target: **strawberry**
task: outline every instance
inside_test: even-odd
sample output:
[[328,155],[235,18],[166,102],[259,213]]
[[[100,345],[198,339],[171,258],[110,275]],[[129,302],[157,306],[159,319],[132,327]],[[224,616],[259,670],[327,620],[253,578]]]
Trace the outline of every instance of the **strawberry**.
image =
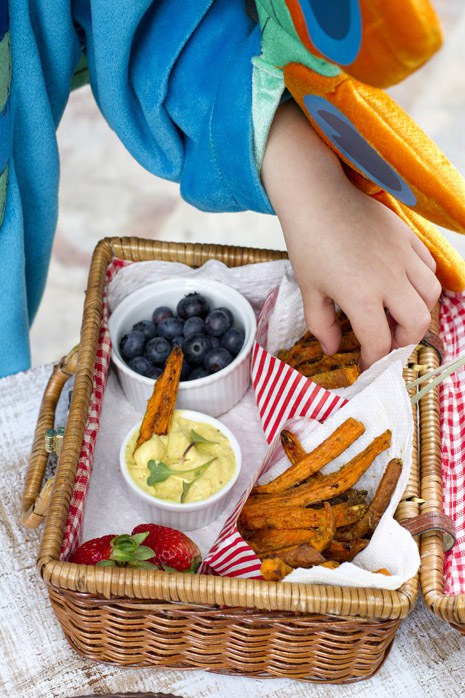
[[70,562],[78,564],[95,565],[100,561],[109,559],[112,551],[111,541],[116,538],[116,534],[111,534],[87,541],[78,548],[70,559]]
[[147,561],[154,557],[154,550],[141,544],[147,537],[147,533],[136,534],[131,536],[125,534],[117,536],[112,534],[90,540],[81,545],[70,558],[70,562],[78,564],[108,566],[125,566],[139,568],[160,568],[160,566]]
[[151,523],[147,524],[140,524],[133,529],[132,534],[140,534],[148,532],[147,538],[145,540],[146,544],[155,551],[155,556],[149,560],[151,563],[160,565],[164,569],[171,569],[182,572],[196,572],[201,562],[201,553],[196,543],[183,533],[175,529]]

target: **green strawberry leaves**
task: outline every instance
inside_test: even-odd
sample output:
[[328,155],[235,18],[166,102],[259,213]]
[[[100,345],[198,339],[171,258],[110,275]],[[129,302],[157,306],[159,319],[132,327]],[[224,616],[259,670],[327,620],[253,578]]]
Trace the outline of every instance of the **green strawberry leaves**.
[[159,569],[158,565],[148,562],[151,558],[155,557],[155,553],[153,549],[142,544],[149,532],[145,532],[132,535],[124,534],[116,537],[111,540],[111,553],[109,559],[99,561],[97,565],[106,567],[125,566],[148,569]]

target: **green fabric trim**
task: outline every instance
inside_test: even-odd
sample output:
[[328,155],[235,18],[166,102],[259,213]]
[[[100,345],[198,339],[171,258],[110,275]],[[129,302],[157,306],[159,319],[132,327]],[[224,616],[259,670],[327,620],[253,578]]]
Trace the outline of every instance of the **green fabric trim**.
[[272,66],[261,57],[255,57],[252,61],[253,65],[252,86],[252,113],[254,140],[254,154],[257,170],[261,169],[267,139],[276,110],[280,104],[285,87],[282,71]]
[[327,77],[337,76],[341,72],[338,66],[312,55],[302,44],[295,30],[291,17],[284,0],[255,0],[262,32],[262,56],[253,58],[252,97],[252,113],[254,140],[254,156],[258,170],[260,170],[270,128],[276,111],[282,99],[285,87],[282,69],[286,64],[294,62],[302,64],[316,72]]
[[299,63],[326,77],[331,77],[339,75],[341,71],[339,67],[325,60],[318,58],[309,52],[302,44],[296,32],[289,12],[284,0],[256,0],[257,9],[262,30],[262,50],[264,59],[273,66],[282,68],[289,63]]
[[75,71],[72,76],[71,81],[71,90],[77,89],[89,83],[90,79],[86,56],[82,52],[80,59]]
[[0,176],[0,227],[3,221],[6,205],[7,182],[8,178],[8,163],[3,172]]
[[2,111],[8,98],[11,81],[11,62],[10,39],[9,32],[6,32],[0,44],[0,111]]

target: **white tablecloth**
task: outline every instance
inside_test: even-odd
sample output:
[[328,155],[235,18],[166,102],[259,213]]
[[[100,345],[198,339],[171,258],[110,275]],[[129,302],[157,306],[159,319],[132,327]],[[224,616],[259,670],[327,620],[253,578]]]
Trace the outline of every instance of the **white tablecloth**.
[[29,452],[42,393],[51,368],[43,366],[27,372],[0,380],[0,463],[3,487],[0,505],[0,694],[17,698],[45,698],[68,697],[95,693],[164,691],[188,698],[226,695],[230,698],[297,698],[305,696],[347,698],[389,698],[445,696],[449,698],[461,698],[465,693],[465,640],[447,624],[436,619],[419,599],[416,609],[401,625],[389,657],[376,676],[363,682],[341,686],[316,685],[287,680],[259,680],[229,677],[198,671],[169,671],[153,669],[122,669],[85,660],[70,648],[52,611],[45,586],[37,572],[35,564],[41,532],[20,527],[19,521],[21,497]]

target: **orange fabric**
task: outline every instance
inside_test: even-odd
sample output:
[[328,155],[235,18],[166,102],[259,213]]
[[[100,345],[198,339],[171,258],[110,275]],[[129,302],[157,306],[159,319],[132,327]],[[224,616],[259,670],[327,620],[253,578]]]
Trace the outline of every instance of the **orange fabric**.
[[410,187],[416,198],[415,212],[437,224],[465,234],[465,181],[436,145],[418,126],[384,91],[364,84],[344,74],[329,78],[320,75],[300,64],[293,63],[284,67],[285,84],[325,143],[352,169],[359,171],[334,145],[314,121],[305,107],[304,98],[307,94],[322,96],[348,118],[361,135]]
[[[377,87],[386,87],[398,83],[420,67],[439,49],[442,43],[442,32],[437,16],[428,0],[403,0],[399,2],[387,0],[360,0],[363,32],[360,52],[354,61],[348,66],[343,66],[344,71],[359,80]],[[298,36],[306,48],[315,55],[325,58],[316,48],[311,41],[300,5],[299,0],[285,0]]]
[[443,288],[455,292],[465,291],[465,261],[455,249],[433,224],[429,222],[363,176],[344,165],[344,170],[349,178],[361,191],[384,204],[400,217],[413,231],[429,250],[436,262],[436,274]]

